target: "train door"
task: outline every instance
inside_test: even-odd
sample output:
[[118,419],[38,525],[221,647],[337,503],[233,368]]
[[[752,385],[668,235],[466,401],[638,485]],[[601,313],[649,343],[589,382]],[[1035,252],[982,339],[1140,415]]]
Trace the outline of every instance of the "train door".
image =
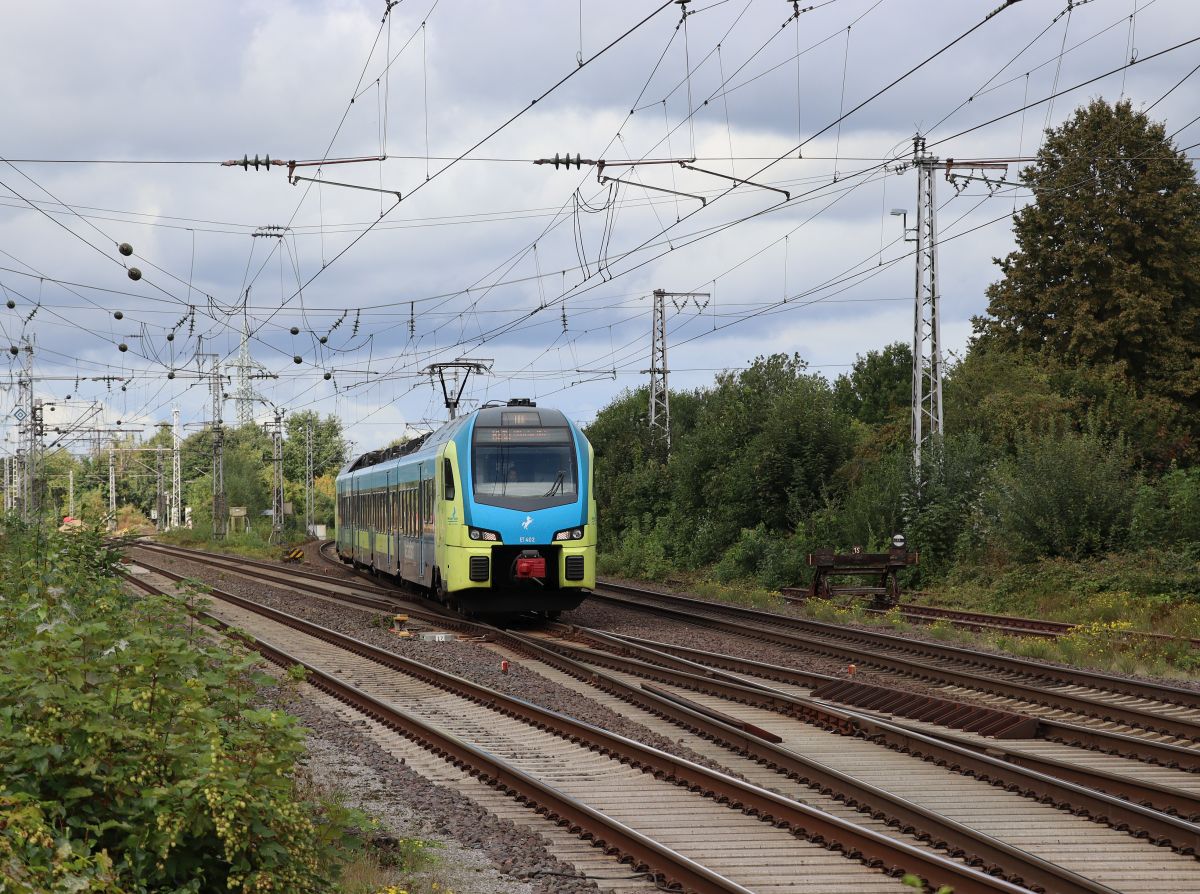
[[398,555],[394,547],[394,537],[395,527],[391,503],[391,492],[390,471],[385,473],[385,488],[382,496],[384,523],[384,534],[383,539],[387,550],[385,570],[389,572],[393,570],[393,557]]
[[427,547],[427,517],[431,510],[428,504],[427,486],[428,474],[422,463],[418,468],[417,505],[417,560],[419,579],[422,583],[426,583],[427,565],[430,560]]
[[351,495],[353,506],[353,528],[352,557],[354,561],[362,562],[363,557],[363,549],[361,545],[361,532],[364,526],[364,517],[360,491],[356,480],[352,479],[351,484]]

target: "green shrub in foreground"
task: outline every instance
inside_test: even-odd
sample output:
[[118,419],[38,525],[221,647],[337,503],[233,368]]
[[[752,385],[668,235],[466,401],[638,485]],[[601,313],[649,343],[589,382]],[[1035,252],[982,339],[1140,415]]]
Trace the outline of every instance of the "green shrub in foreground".
[[132,599],[110,572],[117,556],[104,548],[97,533],[35,535],[9,523],[0,537],[0,726],[0,891],[328,891],[327,874],[335,870],[352,818],[302,801],[292,772],[303,750],[303,733],[291,716],[261,706],[258,693],[271,678],[255,670],[255,658],[212,641],[173,599]]

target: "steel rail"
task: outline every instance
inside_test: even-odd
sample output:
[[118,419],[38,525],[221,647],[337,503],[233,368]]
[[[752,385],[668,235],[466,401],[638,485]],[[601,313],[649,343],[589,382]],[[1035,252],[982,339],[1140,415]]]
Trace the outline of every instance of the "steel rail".
[[[659,882],[669,881],[701,894],[753,894],[743,887],[557,789],[492,754],[368,694],[294,655],[204,612],[194,612],[197,617],[216,626],[283,668],[299,665],[306,669],[306,681],[459,767],[525,802],[531,809],[545,813],[549,819],[568,825],[572,832],[590,834],[594,844],[608,851],[614,851],[633,863],[635,871],[653,873]],[[124,577],[149,593],[162,593],[155,586],[126,573]]]
[[[1037,718],[1039,737],[1065,744],[1191,772],[1200,772],[1200,751],[1179,746],[1048,718]],[[179,552],[198,562],[249,575],[243,566],[258,568],[285,584],[322,596],[338,598],[367,607],[389,611],[396,607],[395,602],[374,600],[356,593],[360,582],[343,579],[332,579],[326,575],[271,563],[183,548],[155,544],[152,549],[165,555]],[[670,653],[738,672],[801,685],[815,687],[841,678],[814,672],[805,672],[757,661],[624,636],[619,638]],[[366,588],[383,595],[385,600],[406,600],[405,610],[411,612],[412,595],[364,581]],[[459,616],[449,614],[440,607],[427,618],[444,624]],[[326,561],[335,562],[323,550],[321,554]],[[149,548],[149,544],[138,542],[137,548]],[[1100,790],[1113,791],[1102,786]]]
[[[1192,818],[1200,817],[1200,797],[1173,787],[1138,781],[1129,777],[1029,754],[1018,747],[995,739],[982,743],[951,733],[931,733],[896,720],[783,692],[765,685],[714,672],[710,666],[678,658],[649,647],[637,647],[613,635],[584,629],[584,635],[626,650],[625,656],[560,642],[543,643],[543,648],[588,662],[772,710],[844,735],[860,734],[869,739],[879,738],[892,748],[899,748],[905,740],[894,735],[897,731],[947,743],[955,747],[936,755],[938,762],[953,766],[964,748],[987,757],[986,766],[973,763],[974,775],[996,779],[1036,798],[1050,796],[1055,804],[1077,807],[1079,792],[1073,788],[1055,792],[1046,787],[1044,777],[1052,777],[1109,796],[1088,804],[1088,812],[1096,816],[1109,815],[1119,827],[1143,828],[1158,841],[1172,841],[1187,853],[1200,846],[1199,829]],[[1184,824],[1169,822],[1152,827],[1138,826],[1155,819],[1143,809],[1127,813],[1122,809],[1129,804],[1179,817]],[[995,761],[1036,772],[1037,777],[1013,772],[999,778]],[[671,667],[657,663],[667,659]]]
[[[1050,718],[1037,717],[1037,734],[1031,738],[1039,738],[1190,772],[1200,772],[1200,750],[1080,725]],[[755,660],[619,634],[605,633],[606,637],[651,649],[661,654],[663,661],[677,656],[695,663],[781,682],[816,688],[832,680],[845,679],[811,671],[805,671]]]
[[[213,588],[209,594],[363,657],[572,741],[576,741],[756,817],[896,876],[913,872],[933,887],[948,883],[960,894],[1019,894],[1027,889],[872,831],[809,806],[675,756],[372,645],[254,601]],[[390,712],[408,731],[413,723],[422,731],[410,737],[437,735],[444,743],[438,746],[474,770],[478,759],[499,762],[494,757],[397,710],[289,655],[285,663],[297,663],[335,683],[341,692],[349,693],[352,705],[367,704],[366,713]],[[538,781],[513,767],[498,778],[503,785]],[[740,886],[712,888],[713,878],[696,880],[697,891],[744,891]],[[1080,877],[1090,887],[1049,889],[1110,893],[1112,891]],[[132,578],[142,588],[154,586]],[[539,783],[543,788],[566,799],[550,787]],[[713,872],[711,877],[728,882]],[[538,792],[529,797],[537,803]]]
[[[1009,615],[1004,615],[912,603],[900,603],[894,607],[905,619],[923,623],[945,620],[965,629],[990,631],[1055,639],[1069,634],[1081,625],[1076,623]],[[1149,639],[1187,643],[1194,647],[1200,647],[1200,639],[1143,630],[1130,630],[1122,635],[1127,639]],[[802,605],[809,597],[808,589],[784,587],[779,589],[786,602]],[[881,615],[892,609],[880,609],[867,606],[864,611]],[[597,582],[604,586],[613,586],[606,582]]]
[[693,610],[707,610],[747,620],[784,626],[848,641],[862,641],[883,647],[961,662],[993,670],[998,669],[1054,681],[1060,685],[1085,686],[1200,709],[1200,691],[1164,684],[1142,682],[1099,672],[1073,668],[1064,668],[1024,659],[947,645],[916,641],[891,634],[857,629],[815,620],[805,619],[725,603],[721,603],[625,585],[604,584],[607,589],[640,597],[649,597]]
[[[1038,737],[1064,744],[1192,772],[1200,772],[1200,751],[1180,746],[1048,718],[1036,718]],[[390,601],[381,603],[355,593],[357,582],[348,580],[330,581],[327,576],[265,562],[241,562],[230,557],[192,550],[182,550],[196,561],[250,576],[250,572],[237,566],[248,564],[263,571],[284,584],[322,596],[337,598],[367,607],[390,611],[397,606]],[[815,672],[807,672],[748,659],[615,634],[606,635],[656,650],[663,654],[658,663],[672,655],[732,671],[814,688],[841,678]],[[439,606],[435,609],[426,608],[424,617],[436,623],[450,624],[464,620]],[[1126,787],[1106,786],[1099,777],[1092,786],[1111,793],[1120,793]],[[390,599],[412,599],[409,595],[394,590],[377,588]],[[464,621],[465,625],[476,632],[487,632],[496,628]],[[420,617],[422,612],[406,602],[403,609]],[[159,546],[158,551],[168,556],[176,549]],[[1170,801],[1160,799],[1154,803],[1169,809]],[[299,577],[303,580],[284,581],[284,577]],[[1078,769],[1070,776],[1078,781]],[[1144,799],[1133,798],[1141,803],[1150,803]]]
[[[280,572],[330,584],[369,590],[378,594],[395,596],[395,590],[366,579],[352,581],[348,579],[325,574],[290,565],[286,566],[276,562],[253,559],[234,554],[213,552],[151,541],[141,540],[128,544],[132,548],[146,549],[164,553],[192,557],[199,561],[208,560],[223,560],[245,566]],[[322,557],[331,563],[335,561],[322,553]],[[337,562],[337,567],[346,568],[342,563]]]
[[[539,641],[510,631],[502,631],[500,638],[509,641],[515,648],[729,749],[757,761],[799,783],[811,786],[868,815],[884,817],[889,824],[992,873],[1000,873],[1016,884],[1056,892],[1112,890],[1103,885],[887,791],[842,772],[781,745],[770,731],[739,722],[736,718],[717,716],[708,709],[646,685],[636,687],[580,659],[555,651]],[[709,681],[726,694],[741,694],[743,703],[772,698],[770,693],[743,687]],[[854,715],[847,712],[840,732],[863,733]]]
[[[825,655],[859,665],[870,665],[921,679],[985,692],[1164,733],[1200,742],[1200,724],[1137,708],[1132,708],[1084,696],[1061,693],[968,671],[927,664],[917,660],[865,651],[862,642],[854,644],[859,633],[866,645],[919,653],[924,651],[927,656],[963,660],[929,650],[903,648],[872,633],[826,625],[832,632],[819,628],[810,634],[802,622],[788,624],[795,619],[737,607],[731,612],[724,611],[724,607],[697,600],[686,600],[697,604],[688,610],[615,594],[595,593],[591,598],[667,616],[692,624],[715,627],[724,631]],[[696,613],[699,608],[741,619],[741,612],[752,612],[743,621]],[[972,656],[970,664],[986,668],[983,654],[961,650]],[[788,631],[749,625],[764,623],[766,618],[778,627],[794,628]],[[1047,670],[1066,675],[1061,669],[1046,666]],[[1069,681],[1060,678],[1056,683],[1068,685]],[[1194,697],[1200,694],[1179,689]]]
[[[862,728],[845,722],[846,716],[867,717],[919,735],[930,736],[924,731],[860,711],[837,709],[830,711],[812,710],[827,703],[818,700],[797,698],[764,685],[713,673],[711,667],[696,661],[671,655],[666,649],[692,650],[584,628],[554,625],[565,630],[578,630],[595,641],[640,655],[642,659],[621,662],[610,654],[570,646],[578,652],[586,652],[593,661],[615,663],[619,669],[695,688],[694,682],[700,674],[709,693],[745,703],[746,689],[758,689],[760,701],[766,696],[783,695],[782,700],[765,702],[770,708],[849,736]],[[1017,767],[1023,766],[1143,805],[1189,817],[1200,813],[1200,801],[1186,792],[1029,754],[992,740],[985,746],[963,737],[940,733],[935,737],[1000,759]],[[450,624],[473,633],[508,642],[526,652],[532,645],[540,650],[539,658],[545,659],[547,653],[557,655],[554,645],[539,642],[443,611],[409,610],[438,624]],[[836,678],[713,653],[699,653],[699,657],[726,663],[739,672],[765,669],[775,679],[812,686]],[[672,676],[666,670],[649,662],[673,664],[684,673]],[[156,572],[180,580],[178,573],[156,568]],[[292,572],[274,565],[270,571]],[[1186,755],[1192,752],[1175,747]],[[1131,739],[1144,746],[1144,740]]]

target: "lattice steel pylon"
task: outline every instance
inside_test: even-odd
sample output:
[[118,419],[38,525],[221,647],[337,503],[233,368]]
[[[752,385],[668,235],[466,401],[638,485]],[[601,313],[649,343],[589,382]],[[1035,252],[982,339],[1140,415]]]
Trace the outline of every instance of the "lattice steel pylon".
[[914,139],[914,163],[918,176],[918,190],[915,229],[916,253],[914,325],[912,348],[913,359],[911,432],[915,467],[920,470],[922,449],[939,440],[943,433],[942,381],[943,365],[940,326],[940,293],[938,281],[938,254],[934,173],[939,161],[925,152],[925,139],[917,135]]
[[277,408],[274,413],[274,419],[271,432],[272,442],[273,486],[272,517],[272,528],[270,542],[274,544],[279,544],[283,542],[284,529],[284,488],[283,465],[283,411]]
[[651,332],[651,343],[649,375],[648,426],[652,439],[661,440],[669,453],[670,440],[669,371],[667,357],[665,290],[656,288],[653,293],[653,306]]
[[[244,315],[241,338],[237,360],[234,366],[236,373],[236,388],[234,393],[235,405],[238,426],[254,423],[255,403],[263,399],[254,389],[251,383],[252,376],[258,371],[265,371],[265,367],[252,359],[250,348],[250,335],[248,318]],[[247,301],[250,293],[247,289]]]
[[652,315],[650,368],[641,372],[650,374],[648,418],[648,426],[652,440],[657,440],[664,444],[665,450],[669,454],[671,437],[670,432],[669,371],[667,355],[666,299],[670,296],[678,312],[694,301],[698,311],[707,306],[708,300],[701,304],[699,298],[711,299],[711,293],[687,292],[671,292],[656,288],[653,292],[653,311]]
[[224,478],[223,445],[224,436],[222,412],[224,398],[221,379],[220,358],[218,354],[199,355],[208,359],[212,404],[212,533],[213,539],[223,539],[227,531],[228,519],[227,499]]
[[181,493],[181,445],[180,422],[180,410],[178,406],[172,406],[172,479],[170,501],[169,528],[179,528],[182,522]]
[[306,424],[305,437],[305,535],[310,536],[315,520],[314,513],[314,468],[313,445],[313,429],[312,420],[310,417]]
[[108,513],[107,528],[109,532],[115,531],[117,527],[116,467],[115,461],[116,447],[115,436],[111,441],[108,456]]

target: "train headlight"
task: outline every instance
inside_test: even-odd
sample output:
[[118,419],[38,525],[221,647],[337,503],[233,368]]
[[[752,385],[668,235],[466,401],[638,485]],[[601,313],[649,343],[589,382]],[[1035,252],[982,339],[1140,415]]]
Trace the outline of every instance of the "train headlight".
[[497,542],[501,541],[500,535],[494,531],[472,527],[468,527],[468,534],[470,539],[478,541]]
[[562,530],[557,532],[554,536],[554,541],[580,540],[584,538],[584,531],[583,527],[577,527],[575,528]]

